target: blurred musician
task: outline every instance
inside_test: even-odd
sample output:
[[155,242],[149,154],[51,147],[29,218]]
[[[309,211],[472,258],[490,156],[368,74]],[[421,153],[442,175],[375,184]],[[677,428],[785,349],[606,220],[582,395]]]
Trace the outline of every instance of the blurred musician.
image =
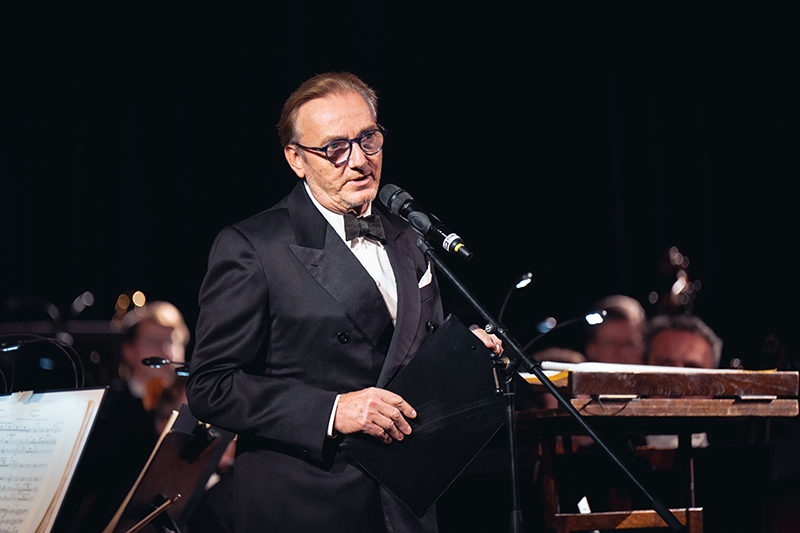
[[623,295],[614,295],[603,299],[596,303],[592,309],[597,312],[605,311],[604,321],[599,324],[587,327],[586,355],[588,360],[594,362],[628,364],[643,364],[643,338],[645,322],[645,313],[640,303],[634,299]]
[[649,323],[645,343],[644,357],[646,364],[664,366],[715,369],[720,365],[723,342],[710,327],[697,317],[692,315],[684,315],[672,316],[662,315],[653,318]]
[[[696,316],[683,314],[675,316],[661,315],[653,318],[648,325],[644,355],[645,360],[649,365],[704,369],[714,369],[719,367],[722,349],[722,341],[709,326]],[[648,446],[658,449],[676,449],[678,445],[678,435],[648,435],[646,441]],[[692,437],[692,448],[703,448],[709,446],[707,433],[694,433]]]
[[155,408],[163,391],[174,385],[177,378],[174,365],[166,365],[156,368],[143,365],[142,360],[146,358],[158,358],[180,363],[185,362],[185,347],[189,340],[189,331],[179,310],[171,302],[157,301],[135,309],[126,314],[123,320],[123,327],[127,327],[121,349],[122,357],[119,371],[120,377],[125,383],[130,394],[142,401],[145,410],[150,411]]

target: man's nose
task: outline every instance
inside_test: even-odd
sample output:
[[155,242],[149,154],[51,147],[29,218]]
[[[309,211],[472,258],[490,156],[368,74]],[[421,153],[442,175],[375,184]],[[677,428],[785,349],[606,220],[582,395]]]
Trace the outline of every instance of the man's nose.
[[351,156],[348,161],[349,168],[358,168],[362,166],[367,162],[367,158],[361,147],[359,143],[353,143],[352,151]]

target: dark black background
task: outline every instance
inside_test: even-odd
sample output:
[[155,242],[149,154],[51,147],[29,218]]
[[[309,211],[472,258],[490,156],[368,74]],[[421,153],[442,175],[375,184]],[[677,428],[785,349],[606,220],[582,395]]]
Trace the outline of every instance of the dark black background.
[[[6,18],[4,86],[0,152],[2,245],[0,303],[18,295],[50,300],[64,311],[78,294],[89,289],[97,301],[81,318],[111,319],[116,295],[133,288],[177,304],[193,328],[197,315],[196,297],[213,237],[222,227],[273,205],[297,180],[284,161],[274,129],[284,98],[308,76],[330,70],[352,70],[380,92],[380,121],[390,132],[385,150],[384,182],[399,184],[461,235],[476,255],[468,264],[450,256],[444,258],[489,310],[496,313],[514,277],[533,271],[535,284],[511,298],[505,321],[523,344],[534,335],[533,326],[543,316],[572,319],[605,294],[626,293],[646,303],[649,292],[669,286],[658,270],[663,251],[674,245],[690,258],[689,275],[703,284],[693,308],[725,341],[724,359],[742,357],[755,369],[764,337],[775,332],[796,355],[796,243],[798,58],[797,16],[789,8],[726,4],[723,9],[688,5],[598,7],[574,4],[546,8],[497,2],[470,8],[344,3],[322,5],[298,2],[280,8],[182,7],[145,4],[50,11],[28,7]],[[472,312],[445,286],[447,308],[468,321]],[[578,342],[563,330],[561,343]]]

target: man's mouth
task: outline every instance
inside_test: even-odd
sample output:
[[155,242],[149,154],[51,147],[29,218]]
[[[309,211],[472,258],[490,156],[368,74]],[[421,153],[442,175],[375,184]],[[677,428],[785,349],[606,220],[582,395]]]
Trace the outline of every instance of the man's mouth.
[[370,174],[349,180],[351,184],[352,183],[358,186],[363,185],[367,183],[372,180],[372,176],[373,175]]

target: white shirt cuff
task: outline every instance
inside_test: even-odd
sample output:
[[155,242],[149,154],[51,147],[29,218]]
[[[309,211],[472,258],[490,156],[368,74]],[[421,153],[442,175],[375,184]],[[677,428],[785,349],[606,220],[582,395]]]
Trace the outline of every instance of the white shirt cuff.
[[338,404],[341,395],[337,395],[334,402],[331,414],[329,420],[327,432],[327,437],[331,438],[335,437],[334,430],[334,422]]

